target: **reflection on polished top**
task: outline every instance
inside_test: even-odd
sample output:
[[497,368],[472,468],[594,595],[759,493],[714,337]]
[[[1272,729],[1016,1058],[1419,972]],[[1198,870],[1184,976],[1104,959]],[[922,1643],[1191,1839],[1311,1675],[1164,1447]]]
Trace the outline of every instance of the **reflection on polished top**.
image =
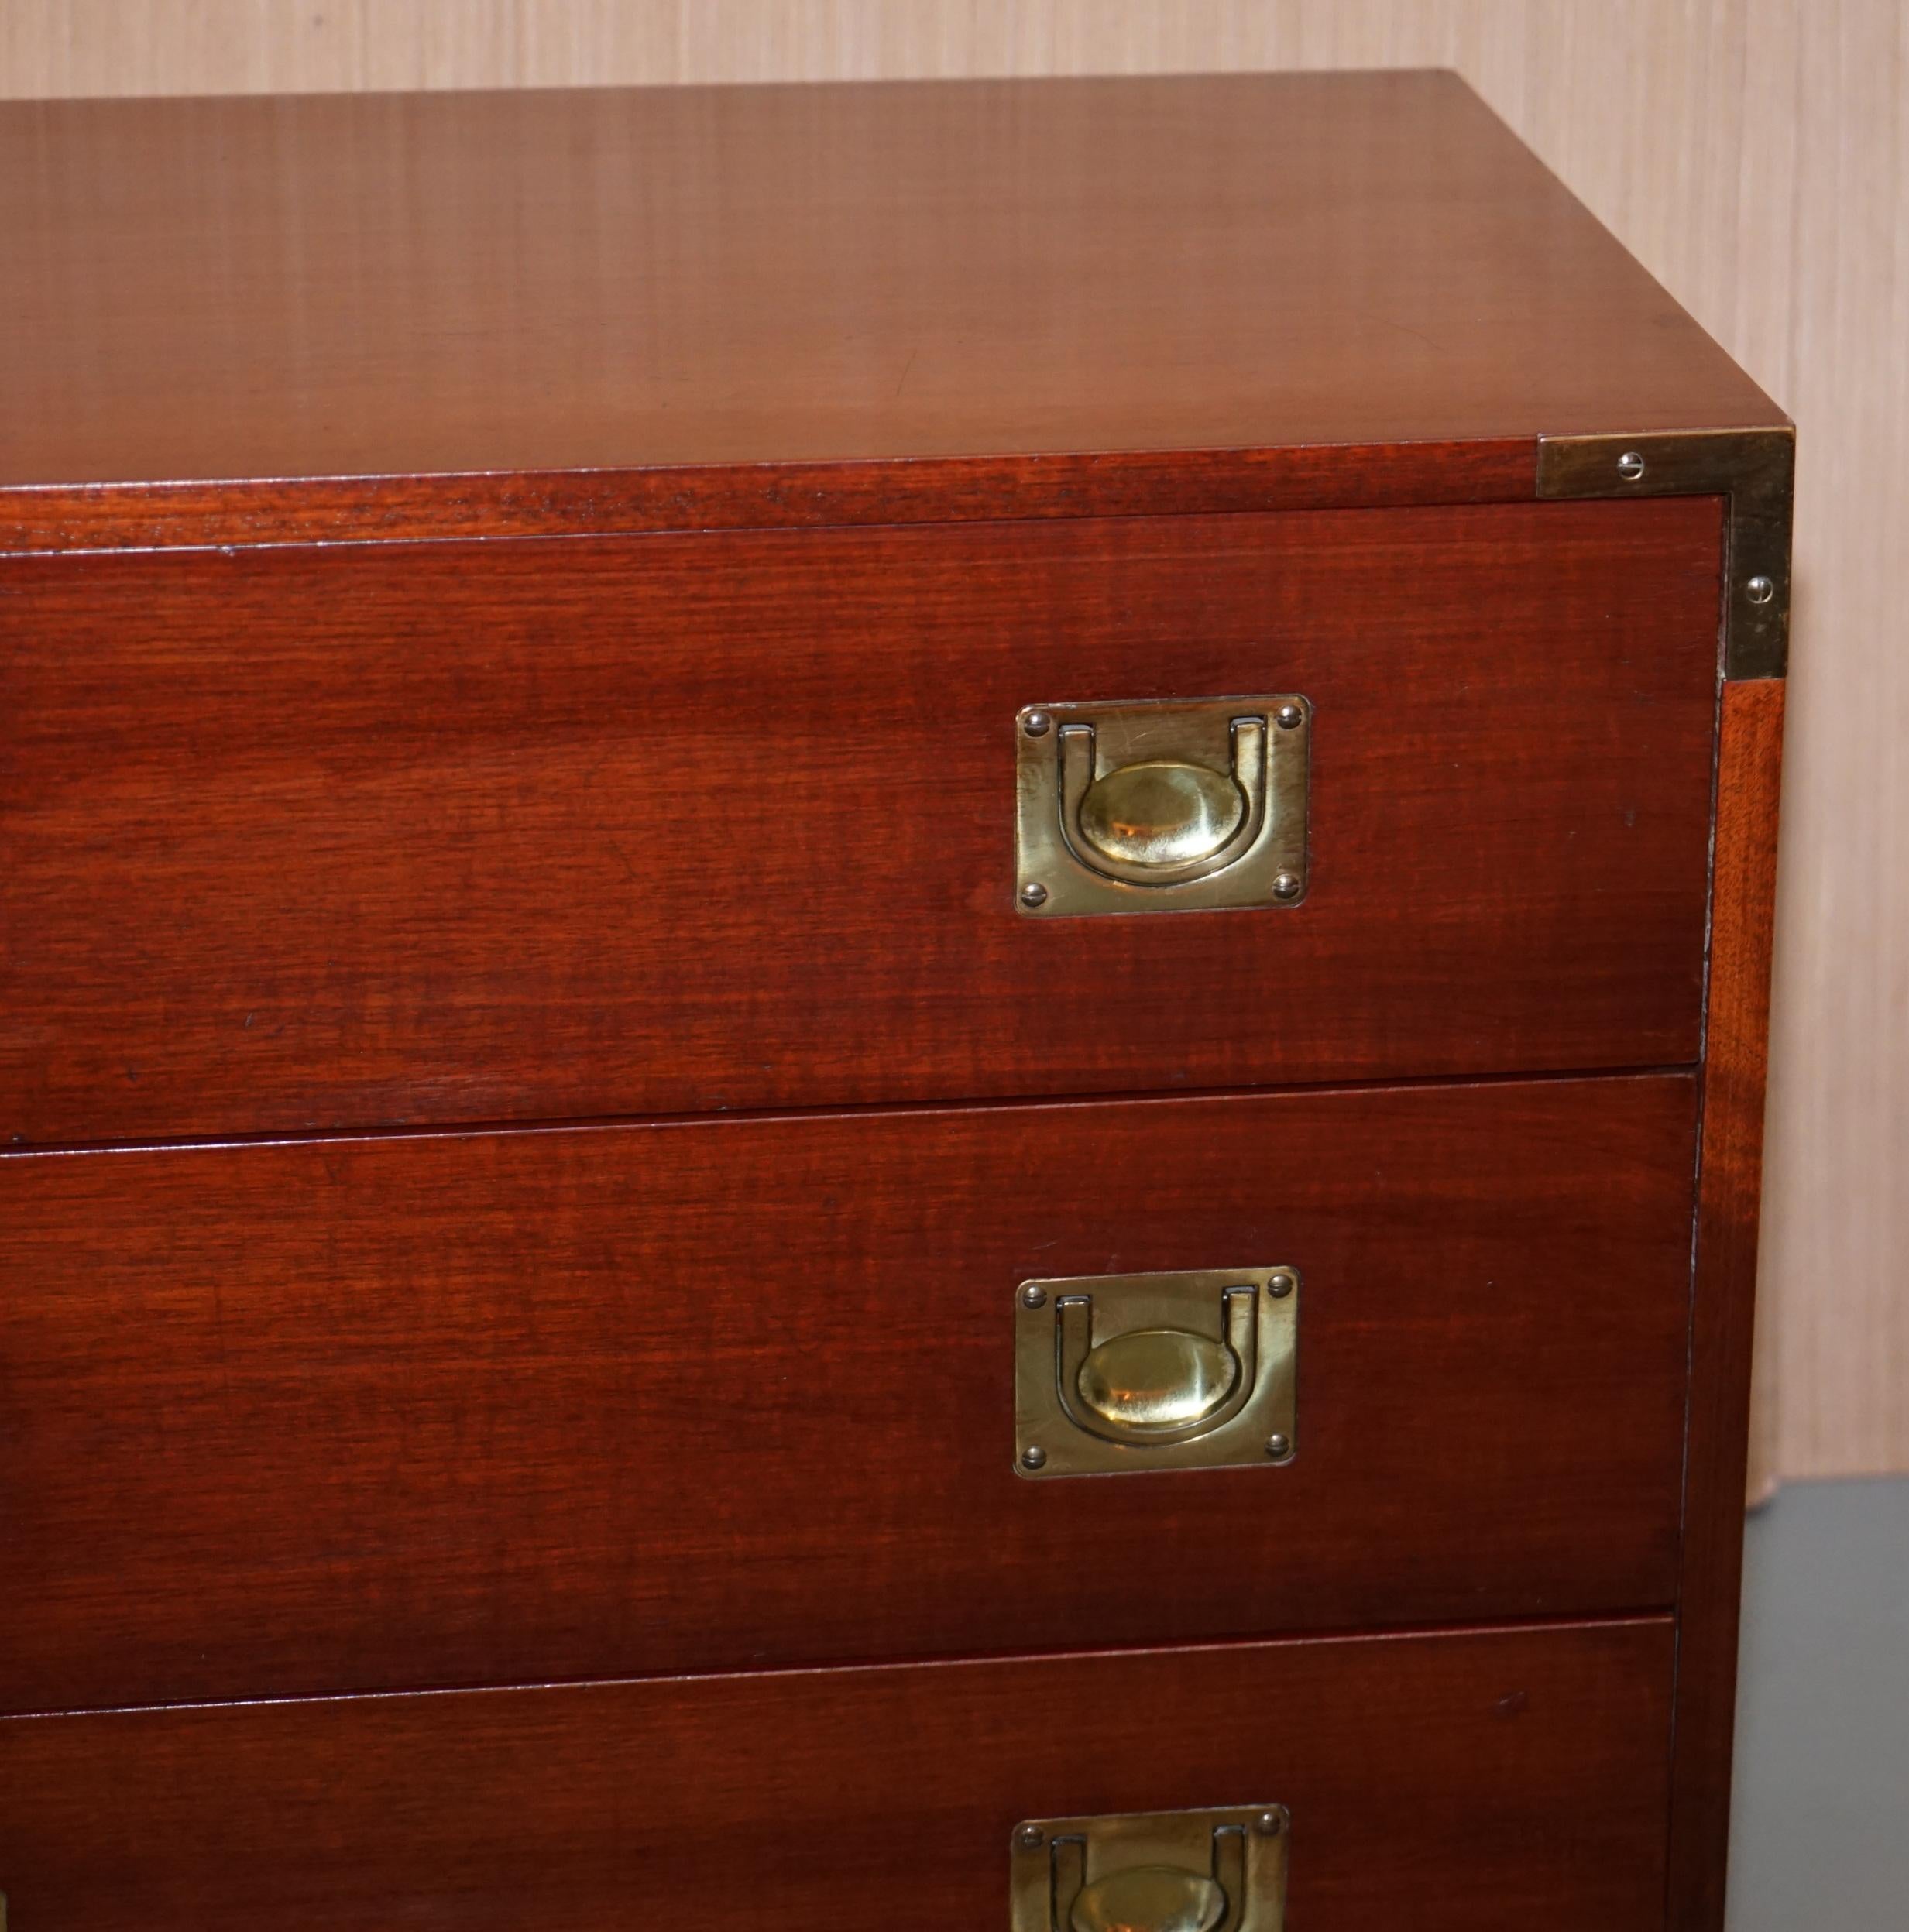
[[101,480],[303,478],[1113,451],[1223,449],[1779,422],[1780,415],[1462,84],[1449,75],[1399,74],[765,86],[457,94],[0,103],[0,488]]

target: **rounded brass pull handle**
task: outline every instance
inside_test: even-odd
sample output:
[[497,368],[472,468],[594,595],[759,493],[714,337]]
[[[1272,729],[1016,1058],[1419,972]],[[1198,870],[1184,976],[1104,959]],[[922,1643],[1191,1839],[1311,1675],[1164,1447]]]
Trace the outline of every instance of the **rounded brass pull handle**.
[[1225,1891],[1215,1879],[1173,1866],[1150,1865],[1123,1869],[1085,1886],[1076,1896],[1070,1917],[1070,1932],[1214,1932],[1227,1917],[1228,1901]]
[[1248,1872],[1244,1830],[1230,1824],[1211,1831],[1210,1860],[1206,1871],[1155,1860],[1118,1867],[1089,1880],[1087,1845],[1080,1836],[1055,1840],[1051,1871],[1051,1923],[1055,1932],[1273,1932],[1277,1918],[1264,1920],[1248,1904]]
[[1263,717],[1245,716],[1231,720],[1231,774],[1182,760],[1145,760],[1097,774],[1096,734],[1092,724],[1064,725],[1059,735],[1061,836],[1069,850],[1082,865],[1107,877],[1144,886],[1169,886],[1209,876],[1243,856],[1257,842],[1266,821],[1267,726]]
[[1162,1446],[1185,1441],[1223,1426],[1243,1409],[1252,1394],[1257,1371],[1259,1295],[1256,1288],[1230,1288],[1221,1294],[1221,1338],[1171,1327],[1131,1330],[1094,1343],[1091,1295],[1065,1295],[1056,1304],[1056,1372],[1059,1405],[1075,1426],[1102,1439],[1132,1446]]

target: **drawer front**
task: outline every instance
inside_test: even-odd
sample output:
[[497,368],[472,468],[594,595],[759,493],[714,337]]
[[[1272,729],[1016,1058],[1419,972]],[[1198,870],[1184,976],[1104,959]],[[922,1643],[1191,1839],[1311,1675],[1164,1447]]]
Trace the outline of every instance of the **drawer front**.
[[[26,1709],[817,1663],[1650,1608],[1673,1597],[1688,1322],[1694,1083],[1670,1076],[1066,1104],[0,1158],[0,1217],[12,1230],[0,1383],[0,1511],[9,1526],[0,1708]],[[1276,1265],[1299,1271],[1297,1453],[1284,1464],[1026,1481],[1015,1470],[1015,1335],[1028,1279]]]
[[1670,1628],[1656,1620],[1519,1632],[1264,1645],[9,1720],[0,1723],[0,1872],[16,1932],[267,1932],[387,1926],[610,1932],[640,1923],[692,1924],[709,1932],[1008,1932],[1010,1834],[1021,1819],[1272,1802],[1289,1810],[1289,1923],[1353,1932],[1657,1932],[1662,1922]]
[[[18,559],[1,565],[0,1135],[39,1141],[1675,1064],[1698,1053],[1722,527],[1715,499],[1380,511]],[[1300,902],[1168,915],[1025,917],[1016,901],[1017,717],[1025,707],[1294,693],[1309,705],[1308,863]]]

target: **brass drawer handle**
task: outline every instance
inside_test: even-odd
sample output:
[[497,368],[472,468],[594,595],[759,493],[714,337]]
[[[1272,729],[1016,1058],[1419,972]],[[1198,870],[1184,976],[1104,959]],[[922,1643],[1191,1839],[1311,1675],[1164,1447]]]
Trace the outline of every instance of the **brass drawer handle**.
[[1202,764],[1155,758],[1118,766],[1097,776],[1096,730],[1091,723],[1063,725],[1058,734],[1062,796],[1059,829],[1069,849],[1081,863],[1110,878],[1156,888],[1205,877],[1230,863],[1256,840],[1265,823],[1267,724],[1262,716],[1243,716],[1231,720],[1231,777]]
[[1027,1477],[1290,1461],[1294,1450],[1298,1274],[1287,1266],[1027,1281],[1017,1290],[1016,1357],[1017,1468]]
[[1277,695],[1194,701],[1032,706],[1018,716],[1017,901],[1031,917],[1294,904],[1305,896],[1307,870],[1306,812],[1311,709],[1303,696]]
[[1093,1296],[1064,1295],[1057,1304],[1057,1393],[1064,1412],[1077,1427],[1115,1443],[1161,1445],[1187,1440],[1221,1426],[1237,1415],[1251,1395],[1255,1374],[1259,1293],[1255,1287],[1228,1287],[1221,1294],[1221,1340],[1181,1328],[1147,1327],[1115,1334],[1095,1345],[1093,1338]]
[[1269,1806],[1224,1810],[1129,1814],[1029,1821],[1017,1827],[1011,1842],[1011,1932],[1278,1932],[1282,1925],[1289,1819],[1283,1807]]

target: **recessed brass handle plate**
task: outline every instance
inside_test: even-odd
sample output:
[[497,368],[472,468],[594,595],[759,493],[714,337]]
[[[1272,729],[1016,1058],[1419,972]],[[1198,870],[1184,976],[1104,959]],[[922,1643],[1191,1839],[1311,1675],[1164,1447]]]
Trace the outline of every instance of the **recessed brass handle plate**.
[[1040,1278],[1021,1282],[1015,1295],[1016,1470],[1031,1478],[1140,1470],[1285,1464],[1295,1453],[1299,1275],[1292,1267],[1276,1265],[1111,1276]]
[[1011,1840],[1011,1932],[1282,1932],[1291,1824],[1283,1807],[1262,1805],[1225,1809],[1032,1820],[1017,1826]]
[[1182,702],[1042,705],[1027,707],[1017,716],[1017,906],[1030,918],[1296,904],[1304,897],[1306,876],[1306,799],[1311,710],[1305,698],[1289,694]]

